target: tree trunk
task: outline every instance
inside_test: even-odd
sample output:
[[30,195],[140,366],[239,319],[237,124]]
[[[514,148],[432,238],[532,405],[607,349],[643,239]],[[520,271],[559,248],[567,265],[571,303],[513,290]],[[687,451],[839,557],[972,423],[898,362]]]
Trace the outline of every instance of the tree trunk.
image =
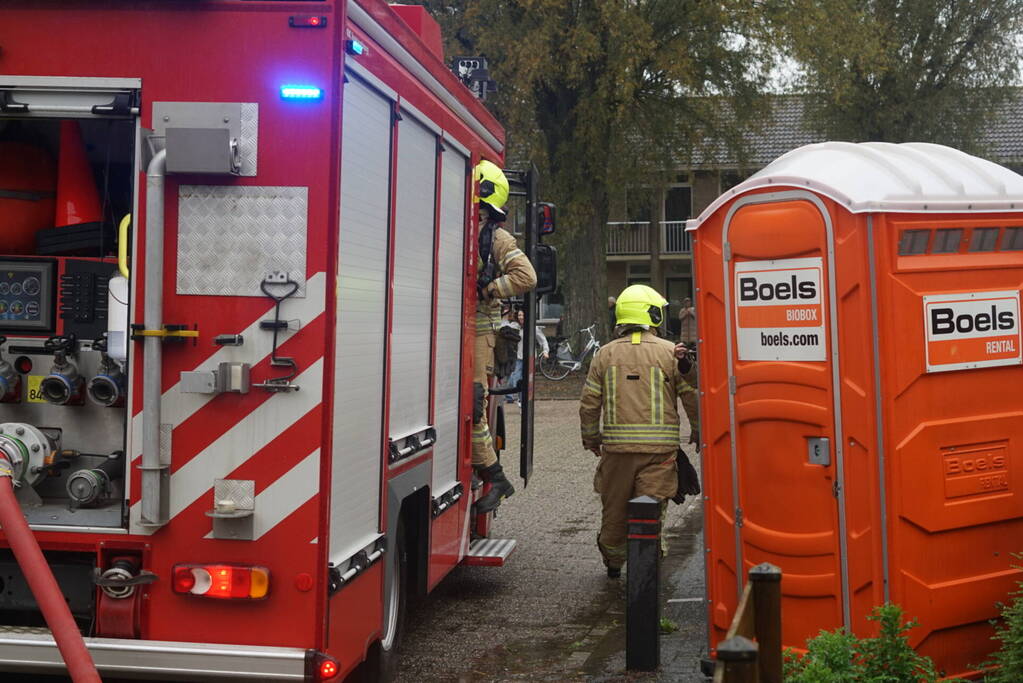
[[[580,330],[597,323],[596,336],[600,338],[605,336],[608,320],[606,269],[605,232],[604,217],[596,211],[586,227],[577,231],[565,250],[559,257],[565,303],[562,321],[562,334],[571,338]],[[574,344],[573,349],[579,351]]]

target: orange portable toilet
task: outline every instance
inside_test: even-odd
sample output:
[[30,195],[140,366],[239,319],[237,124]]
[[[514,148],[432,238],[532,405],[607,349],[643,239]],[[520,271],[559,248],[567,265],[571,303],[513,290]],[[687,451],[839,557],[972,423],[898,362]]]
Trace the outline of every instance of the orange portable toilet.
[[783,156],[718,199],[692,221],[698,320],[709,639],[713,647],[725,636],[749,567],[768,561],[783,568],[783,644],[798,649],[821,630],[846,626],[861,636],[874,632],[866,617],[874,606],[893,601],[922,624],[910,633],[912,644],[946,674],[970,675],[994,648],[990,622],[1019,577],[1012,554],[1023,551],[1023,411],[1020,298],[1023,281],[1023,177],[995,164],[937,144],[827,143],[805,146]]

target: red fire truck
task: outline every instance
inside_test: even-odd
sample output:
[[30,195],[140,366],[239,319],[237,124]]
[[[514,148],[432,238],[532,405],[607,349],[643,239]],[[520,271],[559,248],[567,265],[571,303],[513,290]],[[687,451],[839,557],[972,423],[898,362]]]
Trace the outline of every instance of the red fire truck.
[[[488,537],[490,520],[472,511],[482,491],[471,475],[472,370],[478,221],[471,170],[480,159],[503,161],[503,129],[444,62],[439,28],[421,7],[390,6],[379,0],[230,0],[73,3],[27,0],[0,4],[0,458],[10,470],[17,502],[101,674],[172,679],[339,680],[354,671],[373,681],[393,674],[406,593],[427,593],[458,564],[501,564],[515,543]],[[61,672],[65,666],[26,579],[7,532],[0,541],[0,671]],[[535,257],[542,227],[553,231],[550,213],[539,215],[535,170],[510,175],[525,216],[525,247]],[[522,476],[531,473],[531,366],[524,386]],[[535,314],[535,294],[527,298],[527,315]]]

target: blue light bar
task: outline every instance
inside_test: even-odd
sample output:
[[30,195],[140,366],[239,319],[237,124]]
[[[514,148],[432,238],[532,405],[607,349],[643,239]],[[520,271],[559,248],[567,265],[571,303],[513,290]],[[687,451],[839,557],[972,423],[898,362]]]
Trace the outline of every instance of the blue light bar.
[[305,85],[282,85],[280,91],[283,99],[308,100],[321,99],[323,95],[322,89],[318,87]]

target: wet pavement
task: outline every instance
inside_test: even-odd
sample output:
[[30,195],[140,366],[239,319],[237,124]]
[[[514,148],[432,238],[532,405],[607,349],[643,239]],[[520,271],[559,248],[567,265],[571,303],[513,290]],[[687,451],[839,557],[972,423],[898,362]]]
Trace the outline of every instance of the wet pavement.
[[[689,499],[682,507],[670,503],[664,528],[670,549],[662,564],[662,615],[677,624],[679,631],[661,636],[661,669],[654,674],[625,672],[625,580],[608,580],[595,544],[601,507],[592,486],[595,458],[580,447],[577,400],[548,400],[537,402],[535,472],[530,485],[505,502],[494,525],[494,537],[518,539],[519,546],[503,568],[459,567],[429,596],[409,609],[399,681],[704,681],[699,672],[699,659],[707,653],[701,543],[702,513],[699,500]],[[508,409],[509,462],[517,461],[518,410]]]

